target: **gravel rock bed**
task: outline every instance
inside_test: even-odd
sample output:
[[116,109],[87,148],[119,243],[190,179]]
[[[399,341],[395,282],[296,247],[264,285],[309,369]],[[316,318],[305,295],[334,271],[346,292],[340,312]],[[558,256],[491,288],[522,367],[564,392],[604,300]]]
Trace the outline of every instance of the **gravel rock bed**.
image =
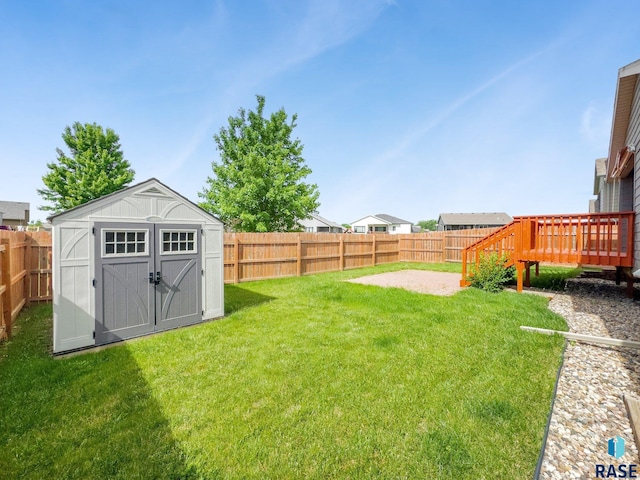
[[[595,464],[613,465],[639,463],[638,452],[623,400],[624,393],[640,396],[640,351],[628,348],[591,345],[586,343],[568,342],[559,378],[539,479],[595,479]],[[555,294],[548,307],[566,319],[570,332],[640,341],[640,302],[625,297],[625,284],[618,286],[612,281],[593,278],[577,278],[568,281],[564,294]],[[617,460],[607,454],[607,440],[617,435],[625,439],[626,453]]]

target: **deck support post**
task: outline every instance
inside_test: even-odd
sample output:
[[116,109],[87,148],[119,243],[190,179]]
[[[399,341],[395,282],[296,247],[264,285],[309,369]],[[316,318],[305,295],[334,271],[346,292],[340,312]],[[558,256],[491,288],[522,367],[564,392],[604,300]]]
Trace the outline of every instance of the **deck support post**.
[[524,285],[524,286],[529,287],[530,287],[530,272],[531,264],[530,262],[526,262]]
[[516,266],[517,280],[517,291],[522,293],[523,289],[523,275],[524,265],[521,261],[517,261],[515,265]]

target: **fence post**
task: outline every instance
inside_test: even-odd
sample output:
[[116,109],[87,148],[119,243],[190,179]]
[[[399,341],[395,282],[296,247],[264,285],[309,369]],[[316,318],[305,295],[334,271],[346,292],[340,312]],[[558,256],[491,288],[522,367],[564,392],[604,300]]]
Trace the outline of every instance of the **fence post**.
[[13,307],[12,294],[11,261],[11,245],[9,239],[0,239],[0,244],[5,245],[4,255],[2,263],[2,277],[6,287],[4,294],[3,308],[5,320],[6,335],[10,338],[11,337],[12,323],[12,311]]
[[340,265],[340,271],[344,271],[344,234],[343,233],[340,237],[339,252],[340,259],[339,257]]
[[33,239],[29,233],[30,232],[25,232],[25,240],[24,263],[24,268],[26,272],[24,283],[24,291],[25,305],[29,304],[31,299],[32,293],[33,263],[33,251],[32,247],[33,243]]
[[302,245],[300,236],[298,233],[297,238],[297,276],[301,277],[302,273]]
[[467,252],[466,248],[462,250],[462,278],[460,282],[460,286],[467,286]]
[[1,242],[0,244],[0,304],[0,340],[3,340],[7,338],[6,326],[5,321],[6,316],[4,308],[4,293],[6,290],[6,280],[3,280],[2,272],[3,272],[2,266],[4,258],[4,253],[6,248]]
[[240,271],[239,267],[240,261],[239,263],[240,257],[239,259],[240,251],[240,242],[236,233],[234,239],[234,283],[238,284],[240,280],[239,277],[239,271]]
[[372,266],[375,266],[376,264],[376,235],[374,232],[372,235]]

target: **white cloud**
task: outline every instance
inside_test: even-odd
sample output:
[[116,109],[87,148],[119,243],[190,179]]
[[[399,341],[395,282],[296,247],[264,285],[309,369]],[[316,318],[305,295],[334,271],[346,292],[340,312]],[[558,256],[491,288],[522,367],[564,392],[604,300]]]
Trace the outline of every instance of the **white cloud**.
[[610,111],[603,111],[598,108],[593,101],[591,102],[584,111],[581,117],[580,130],[581,135],[585,138],[585,140],[593,144],[602,145],[607,143],[610,134],[611,124],[611,116]]
[[[291,28],[284,31],[272,44],[266,45],[265,49],[245,63],[241,63],[231,68],[228,80],[228,87],[218,95],[208,101],[218,112],[223,111],[228,113],[235,112],[240,105],[233,106],[233,103],[249,94],[254,94],[257,87],[272,77],[283,73],[299,64],[306,62],[328,50],[343,44],[360,35],[371,26],[382,12],[388,6],[388,2],[364,0],[357,1],[331,0],[309,0],[305,14],[301,19],[290,18]],[[205,139],[213,135],[212,126],[217,117],[208,112],[201,120],[194,125],[194,132],[187,142],[171,160],[164,165],[161,177],[168,176],[184,165]],[[227,18],[223,7],[218,3],[216,11],[216,18]]]

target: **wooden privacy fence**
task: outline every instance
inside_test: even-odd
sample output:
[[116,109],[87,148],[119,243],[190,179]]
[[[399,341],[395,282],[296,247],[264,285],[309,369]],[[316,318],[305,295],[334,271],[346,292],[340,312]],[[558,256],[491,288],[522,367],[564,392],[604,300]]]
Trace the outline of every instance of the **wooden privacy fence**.
[[[461,262],[461,253],[464,248],[491,233],[496,229],[466,230],[397,235],[385,234],[274,233],[225,233],[224,248],[224,283],[231,283],[359,268],[398,261],[439,263],[444,262]],[[27,302],[52,300],[52,273],[51,234],[47,232],[17,232],[0,230],[0,340],[10,335],[13,321]]]
[[0,230],[0,340],[10,336],[13,322],[24,305],[29,302],[38,301],[48,301],[52,299],[51,276],[51,234],[47,232],[19,232]]
[[395,235],[387,234],[341,234],[319,233],[225,233],[224,242],[224,273],[225,283],[230,283],[344,270],[402,261],[438,263],[447,262],[461,262],[464,248],[496,230],[491,228]]

